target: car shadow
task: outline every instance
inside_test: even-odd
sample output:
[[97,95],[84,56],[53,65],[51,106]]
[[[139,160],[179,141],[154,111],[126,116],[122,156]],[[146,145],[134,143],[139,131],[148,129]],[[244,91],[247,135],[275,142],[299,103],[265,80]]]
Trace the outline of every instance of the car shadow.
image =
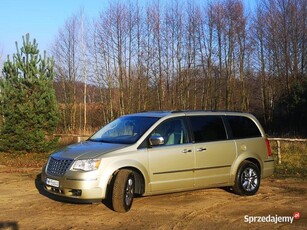
[[232,194],[237,195],[234,191],[232,187],[228,186],[229,187],[221,187],[219,188],[227,192]]
[[4,229],[17,230],[19,229],[18,223],[16,222],[1,222],[0,220],[0,229]]

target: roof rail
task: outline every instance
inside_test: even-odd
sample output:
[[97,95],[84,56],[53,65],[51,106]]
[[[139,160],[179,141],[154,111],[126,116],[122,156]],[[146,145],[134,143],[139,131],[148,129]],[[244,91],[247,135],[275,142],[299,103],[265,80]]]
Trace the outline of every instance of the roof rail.
[[173,113],[188,112],[233,112],[242,113],[242,111],[228,110],[174,110],[169,112]]
[[166,110],[164,111],[160,110],[162,111],[156,110],[151,110],[153,111],[149,110],[148,111],[144,110],[146,111],[140,111],[140,113],[172,113],[172,111],[168,111]]

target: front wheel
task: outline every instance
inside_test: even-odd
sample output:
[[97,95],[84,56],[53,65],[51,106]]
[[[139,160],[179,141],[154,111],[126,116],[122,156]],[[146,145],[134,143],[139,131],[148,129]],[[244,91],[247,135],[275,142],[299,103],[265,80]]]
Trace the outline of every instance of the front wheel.
[[234,192],[240,195],[253,195],[258,191],[260,184],[260,171],[258,167],[253,163],[249,161],[243,161],[240,166],[237,173],[235,181],[235,185],[233,187]]
[[135,180],[133,172],[130,170],[124,169],[119,171],[116,175],[113,188],[112,200],[112,204],[114,211],[121,212],[125,212],[129,211],[132,205],[134,196]]

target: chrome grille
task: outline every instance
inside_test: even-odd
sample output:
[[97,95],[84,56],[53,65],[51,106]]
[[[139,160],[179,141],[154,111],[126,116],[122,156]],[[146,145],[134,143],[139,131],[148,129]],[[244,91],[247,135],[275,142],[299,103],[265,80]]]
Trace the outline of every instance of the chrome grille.
[[47,172],[49,175],[56,176],[63,176],[68,168],[71,164],[73,160],[67,159],[56,159],[52,157],[51,157],[48,164],[47,168]]

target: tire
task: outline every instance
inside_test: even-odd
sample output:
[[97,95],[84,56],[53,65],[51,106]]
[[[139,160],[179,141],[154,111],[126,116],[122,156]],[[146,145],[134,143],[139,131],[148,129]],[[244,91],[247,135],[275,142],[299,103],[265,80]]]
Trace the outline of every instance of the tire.
[[124,169],[119,171],[116,175],[113,187],[112,200],[112,206],[114,211],[119,212],[125,212],[129,211],[132,205],[134,196],[135,184],[135,180],[133,172],[129,170]]
[[239,195],[244,195],[248,196],[253,195],[259,190],[261,176],[260,175],[260,171],[256,164],[253,163],[249,161],[243,161],[240,165],[235,179],[235,183],[233,187],[233,191]]

